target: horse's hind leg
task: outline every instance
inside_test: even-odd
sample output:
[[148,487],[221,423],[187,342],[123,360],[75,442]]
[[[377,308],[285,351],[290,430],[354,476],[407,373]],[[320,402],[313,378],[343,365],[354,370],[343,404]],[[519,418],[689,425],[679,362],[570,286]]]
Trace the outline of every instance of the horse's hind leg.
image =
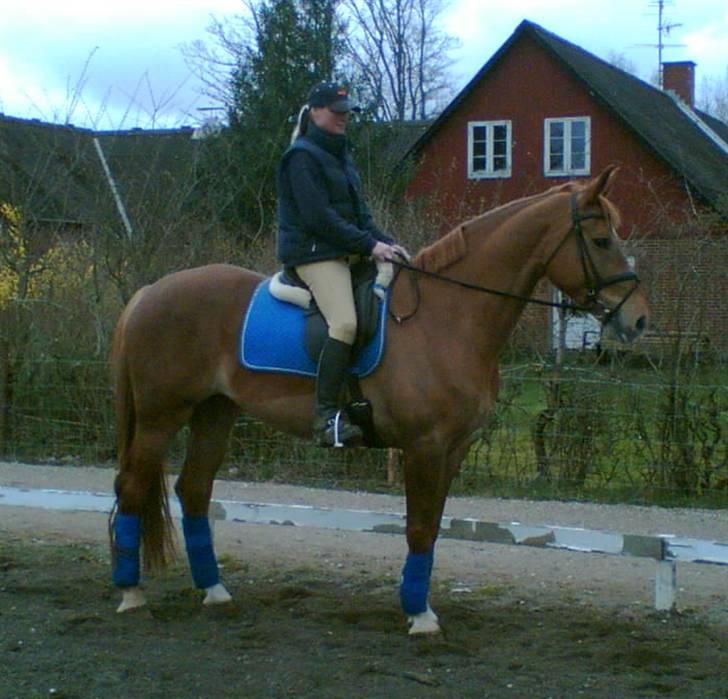
[[122,601],[117,611],[122,612],[146,605],[146,599],[139,588],[140,570],[140,547],[143,542],[146,567],[151,569],[163,567],[173,547],[170,536],[170,522],[163,468],[163,461],[169,445],[178,429],[177,425],[145,425],[144,421],[139,421],[121,470],[115,481],[117,505],[112,524],[113,558],[113,583],[122,590]]
[[231,597],[220,581],[218,566],[213,543],[208,514],[214,479],[225,455],[228,437],[239,411],[235,404],[223,396],[213,396],[196,407],[189,424],[190,430],[185,461],[175,489],[181,503],[183,514],[182,524],[188,558],[193,579],[197,588],[206,590],[206,595],[203,603],[207,605],[229,602]]

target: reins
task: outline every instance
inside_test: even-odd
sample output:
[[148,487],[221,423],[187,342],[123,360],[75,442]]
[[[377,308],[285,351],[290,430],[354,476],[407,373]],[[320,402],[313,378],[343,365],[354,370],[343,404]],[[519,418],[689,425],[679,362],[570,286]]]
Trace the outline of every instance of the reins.
[[[560,302],[553,302],[503,291],[463,281],[418,267],[406,261],[394,260],[394,264],[403,269],[463,288],[538,305],[575,311],[588,311],[589,308],[570,303]],[[393,313],[390,306],[389,313],[396,322],[401,323],[409,319],[415,315],[419,304],[419,288],[416,287],[417,301],[414,311],[404,316],[398,315]]]
[[[639,285],[639,277],[632,271],[604,278],[600,276],[588,250],[581,226],[582,221],[592,219],[605,219],[604,214],[580,214],[576,205],[577,193],[573,192],[570,197],[572,225],[546,261],[545,270],[560,250],[572,232],[576,234],[579,247],[579,254],[587,285],[587,298],[591,301],[587,307],[572,303],[551,301],[512,293],[463,281],[415,266],[400,255],[401,259],[393,261],[399,268],[467,289],[537,305],[569,311],[582,312],[591,312],[596,304],[605,308],[598,298],[599,292],[608,286],[625,281],[634,281],[635,284],[614,309],[606,309],[604,320],[605,325],[617,313]],[[416,303],[413,311],[403,316],[394,313],[390,305],[389,314],[396,322],[401,324],[415,315],[419,307],[420,298],[419,289],[415,281]]]

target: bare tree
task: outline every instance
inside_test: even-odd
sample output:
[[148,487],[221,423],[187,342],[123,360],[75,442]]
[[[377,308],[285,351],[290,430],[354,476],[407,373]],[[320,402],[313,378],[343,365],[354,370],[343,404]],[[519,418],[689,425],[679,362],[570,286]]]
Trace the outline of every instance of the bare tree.
[[607,56],[607,61],[613,66],[636,77],[638,77],[639,72],[636,64],[623,53],[612,51],[610,51]]
[[457,45],[457,40],[445,34],[437,23],[445,7],[444,0],[344,0],[344,7],[351,17],[348,45],[353,75],[363,102],[374,117],[383,120],[425,119],[437,109],[438,101],[449,93],[448,70],[452,63],[448,53]]
[[289,141],[292,123],[312,84],[336,76],[338,63],[343,50],[344,27],[337,13],[338,0],[243,0],[247,14],[225,22],[214,21],[209,30],[215,41],[212,48],[201,42],[186,48],[186,56],[206,82],[206,91],[223,109],[230,125],[224,137],[206,151],[211,157],[207,162],[211,197],[223,204],[227,216],[255,231],[254,238],[270,233],[275,209],[275,178],[276,166]]
[[728,124],[728,68],[723,79],[704,79],[701,86],[699,102],[699,106],[702,110]]
[[[241,72],[261,73],[277,62],[279,71],[287,64],[289,71],[300,70],[300,64],[304,64],[308,73],[306,87],[316,78],[322,79],[334,77],[342,48],[339,35],[345,29],[338,15],[339,0],[241,0],[242,14],[222,20],[213,17],[207,31],[211,38],[211,43],[200,40],[181,46],[188,66],[204,85],[203,91],[219,107],[229,108],[240,99],[239,77]],[[263,75],[255,74],[255,79],[261,79]]]
[[248,15],[237,16],[234,20],[220,20],[213,17],[207,29],[208,34],[212,37],[212,43],[199,40],[182,46],[182,51],[189,69],[200,79],[203,86],[203,93],[211,99],[214,104],[222,109],[234,101],[231,77],[236,69],[244,63],[247,47],[254,43],[254,21],[250,16],[253,12],[249,3],[243,2],[244,7],[248,10]]

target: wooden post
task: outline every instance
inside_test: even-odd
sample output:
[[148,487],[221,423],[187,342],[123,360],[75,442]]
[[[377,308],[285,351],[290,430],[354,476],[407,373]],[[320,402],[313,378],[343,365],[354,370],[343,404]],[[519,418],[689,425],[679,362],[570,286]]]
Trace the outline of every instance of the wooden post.
[[226,512],[224,507],[219,501],[212,500],[209,507],[208,516],[211,532],[214,538],[215,527],[217,520],[226,520]]
[[675,608],[676,586],[676,565],[675,561],[669,560],[658,560],[657,565],[655,584],[655,609],[662,611],[671,611]]
[[386,470],[387,484],[391,486],[397,484],[399,480],[398,477],[398,471],[400,450],[388,447],[386,457]]
[[10,346],[8,342],[3,341],[0,345],[0,454],[7,455],[10,451],[10,447],[12,428],[10,411],[11,411],[13,400],[14,379],[11,359],[10,356]]

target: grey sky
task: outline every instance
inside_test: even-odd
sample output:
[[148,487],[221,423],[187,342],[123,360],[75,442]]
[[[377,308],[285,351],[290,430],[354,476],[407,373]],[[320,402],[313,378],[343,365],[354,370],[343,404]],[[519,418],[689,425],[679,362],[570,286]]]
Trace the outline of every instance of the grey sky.
[[[209,105],[209,100],[200,96],[200,86],[185,64],[179,45],[210,37],[206,31],[211,15],[221,19],[245,12],[242,0],[128,0],[118,4],[68,0],[26,0],[4,6],[0,34],[0,111],[15,116],[65,122],[105,129],[196,124],[206,116],[197,107]],[[657,49],[641,45],[657,43],[657,0],[512,0],[506,3],[489,0],[451,0],[449,10],[443,15],[445,31],[460,38],[462,47],[453,54],[456,87],[462,87],[505,41],[523,18],[530,20],[607,60],[618,53],[636,67],[639,76],[648,80],[657,68]],[[728,81],[728,2],[724,0],[666,0],[666,19],[676,25],[666,42],[683,46],[665,49],[664,60],[695,60],[699,87],[706,81]]]

